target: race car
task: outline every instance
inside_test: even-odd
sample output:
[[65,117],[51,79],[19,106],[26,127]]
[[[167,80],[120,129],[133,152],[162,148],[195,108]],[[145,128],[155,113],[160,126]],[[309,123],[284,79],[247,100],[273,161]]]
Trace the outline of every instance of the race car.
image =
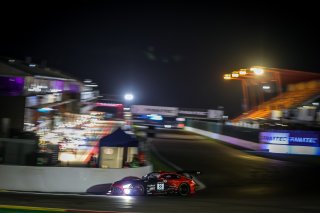
[[[195,193],[197,185],[192,176],[188,174],[183,171],[179,172],[165,172],[152,172],[142,177],[142,178],[131,176],[126,177],[118,181],[114,182],[111,186],[109,193],[112,195],[146,195],[169,194],[177,194],[183,196],[187,196]],[[200,172],[192,172],[198,174]]]

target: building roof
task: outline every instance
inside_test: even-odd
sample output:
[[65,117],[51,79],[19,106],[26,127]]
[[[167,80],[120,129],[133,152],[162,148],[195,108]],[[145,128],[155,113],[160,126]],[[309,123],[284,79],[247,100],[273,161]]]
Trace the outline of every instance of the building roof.
[[10,58],[6,57],[0,57],[0,75],[9,76],[29,76],[38,77],[36,76],[43,77],[54,78],[64,80],[74,80],[81,81],[73,77],[63,73],[58,70],[46,67],[40,66],[36,64],[31,63],[27,63],[23,61]]
[[0,59],[0,76],[31,76],[31,74],[27,73],[12,66],[11,66],[4,62]]
[[100,147],[138,147],[138,140],[134,137],[125,133],[121,128],[118,128],[118,129],[109,135],[106,136],[100,139],[99,144]]

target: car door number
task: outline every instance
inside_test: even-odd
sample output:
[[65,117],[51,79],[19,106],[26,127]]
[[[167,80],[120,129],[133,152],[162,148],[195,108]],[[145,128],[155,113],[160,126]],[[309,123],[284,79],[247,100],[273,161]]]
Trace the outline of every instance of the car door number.
[[157,190],[161,191],[164,190],[164,183],[162,182],[158,183],[157,184]]

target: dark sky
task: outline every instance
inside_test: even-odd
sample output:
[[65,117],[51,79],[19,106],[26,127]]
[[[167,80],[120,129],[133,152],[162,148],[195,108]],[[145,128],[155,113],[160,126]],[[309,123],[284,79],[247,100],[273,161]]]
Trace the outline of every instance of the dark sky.
[[136,104],[216,109],[219,106],[224,106],[227,114],[233,115],[241,112],[241,88],[238,82],[224,82],[222,78],[224,73],[237,69],[256,65],[310,71],[316,72],[320,70],[319,49],[320,34],[319,29],[319,13],[315,4],[289,3],[280,5],[276,2],[264,1],[264,3],[216,3],[210,1],[93,1],[29,1],[28,3],[16,2],[1,5],[0,19],[1,23],[0,55],[21,59],[30,56],[36,64],[46,59],[48,67],[56,68],[82,79],[89,78],[99,84],[101,93],[121,95],[130,90],[134,94]]

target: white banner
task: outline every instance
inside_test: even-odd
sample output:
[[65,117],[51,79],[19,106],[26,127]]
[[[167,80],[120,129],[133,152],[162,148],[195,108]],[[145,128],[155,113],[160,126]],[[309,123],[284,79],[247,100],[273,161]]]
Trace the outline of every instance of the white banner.
[[153,106],[144,105],[133,105],[131,108],[131,112],[134,114],[140,115],[157,114],[164,116],[177,116],[178,114],[178,108],[174,107]]
[[222,119],[222,117],[224,113],[224,111],[220,110],[208,110],[208,119]]

